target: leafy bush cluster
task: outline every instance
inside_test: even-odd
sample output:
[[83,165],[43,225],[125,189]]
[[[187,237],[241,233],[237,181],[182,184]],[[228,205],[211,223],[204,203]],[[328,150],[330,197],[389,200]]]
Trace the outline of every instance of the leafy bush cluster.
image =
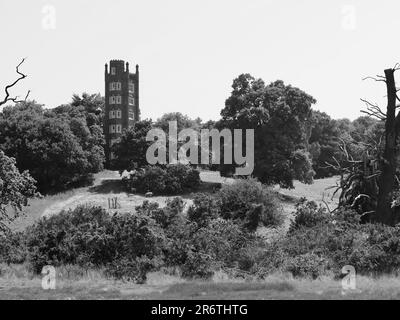
[[[213,194],[198,194],[185,215],[183,200],[179,197],[169,200],[166,206],[161,209],[157,203],[145,201],[132,213],[110,215],[106,210],[98,207],[84,206],[49,217],[43,218],[22,233],[3,234],[0,244],[0,262],[19,263],[27,261],[35,272],[40,272],[44,265],[78,265],[87,268],[104,268],[110,277],[144,283],[148,272],[161,269],[178,270],[182,276],[190,278],[208,278],[221,269],[234,276],[249,276],[262,278],[273,272],[288,272],[297,277],[310,277],[315,279],[324,274],[340,276],[343,265],[353,265],[358,274],[376,274],[397,272],[400,267],[400,226],[392,227],[375,224],[360,224],[358,213],[343,207],[330,214],[326,209],[304,199],[297,205],[295,215],[287,234],[271,241],[266,241],[253,232],[260,222],[272,227],[282,218],[270,207],[274,205],[273,194],[266,189],[260,192],[258,182],[251,180],[241,180],[235,184],[228,186]],[[267,216],[253,214],[258,210],[263,213],[270,212],[273,219]],[[250,188],[252,196],[247,193]],[[249,201],[244,201],[246,195]]]
[[[195,277],[208,278],[217,270],[240,270],[244,272],[254,271],[257,262],[253,253],[263,246],[261,240],[253,232],[260,222],[272,227],[282,220],[278,215],[278,208],[274,200],[274,194],[263,188],[256,180],[240,180],[233,185],[225,186],[219,191],[213,194],[197,194],[186,215],[183,213],[184,203],[180,197],[169,200],[163,209],[156,203],[145,201],[132,213],[111,215],[101,207],[83,206],[48,217],[43,218],[20,234],[15,233],[6,236],[0,247],[0,256],[4,262],[13,263],[28,261],[34,272],[39,273],[45,265],[59,266],[64,265],[78,265],[87,269],[99,267],[104,268],[109,276],[133,281],[141,283],[145,281],[147,272],[164,267],[178,268],[184,277]],[[227,205],[235,209],[235,214],[228,215]],[[258,209],[260,214],[253,215]]]
[[111,216],[103,209],[99,207],[80,206],[73,210],[65,211],[47,218],[43,218],[27,230],[25,236],[25,244],[28,253],[27,258],[34,271],[39,273],[44,265],[52,265],[56,266],[69,264],[82,266],[87,268],[105,266],[110,274],[118,276],[122,274],[120,269],[129,266],[139,269],[149,269],[152,262],[156,267],[156,261],[152,260],[161,254],[164,242],[163,231],[155,221],[148,216],[136,214],[123,214]]
[[276,270],[291,272],[295,276],[307,276],[316,278],[324,274],[340,275],[342,267],[346,265],[354,266],[358,274],[367,274],[396,273],[400,267],[400,226],[392,227],[376,224],[360,224],[358,214],[354,211],[343,207],[332,213],[328,213],[326,209],[318,206],[313,202],[308,202],[303,200],[297,207],[294,219],[286,236],[270,244],[259,258],[259,268],[256,272],[261,276]]
[[278,226],[282,224],[284,220],[284,217],[278,203],[276,195],[272,190],[264,186],[255,179],[249,178],[251,179],[242,179],[231,185],[224,185],[216,195],[219,204],[220,212],[222,218],[242,221],[242,222],[249,230],[254,231],[260,223],[266,226]]
[[172,165],[160,166],[147,166],[142,169],[134,170],[129,177],[124,179],[126,186],[129,191],[136,191],[141,193],[152,192],[155,194],[161,194],[174,195],[193,190],[200,185],[200,181],[199,172],[188,165],[178,164],[170,164]]

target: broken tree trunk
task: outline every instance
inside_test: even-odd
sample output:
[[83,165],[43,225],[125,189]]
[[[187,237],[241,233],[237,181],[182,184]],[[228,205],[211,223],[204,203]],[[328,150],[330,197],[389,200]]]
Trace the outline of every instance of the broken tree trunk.
[[392,195],[395,185],[396,163],[398,152],[397,142],[399,131],[398,129],[400,120],[398,115],[396,118],[396,90],[394,74],[395,69],[386,69],[385,73],[387,92],[387,106],[385,128],[385,146],[383,156],[381,160],[381,174],[379,180],[379,190],[376,214],[376,221],[384,224],[391,225],[395,224],[394,217],[394,212],[391,207]]

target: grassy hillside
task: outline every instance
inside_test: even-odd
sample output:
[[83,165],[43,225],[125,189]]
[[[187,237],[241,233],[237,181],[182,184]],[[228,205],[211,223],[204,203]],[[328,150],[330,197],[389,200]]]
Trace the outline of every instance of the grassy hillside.
[[[108,198],[112,198],[117,197],[121,208],[109,210],[113,212],[131,212],[146,199],[157,202],[162,206],[172,197],[162,196],[158,196],[147,198],[143,195],[137,194],[128,194],[123,190],[120,175],[115,171],[106,171],[96,174],[93,186],[74,189],[53,195],[47,195],[40,199],[36,199],[30,200],[29,205],[25,210],[25,215],[17,220],[13,225],[13,230],[20,230],[31,224],[42,216],[55,214],[63,210],[73,209],[79,205],[87,203],[94,204],[102,207],[108,210]],[[308,185],[295,181],[294,185],[295,189],[283,189],[275,186],[275,190],[280,193],[284,211],[289,215],[294,209],[294,205],[299,198],[306,197],[311,200],[321,203],[322,198],[330,207],[334,208],[337,204],[337,195],[331,200],[333,191],[326,189],[336,184],[337,177],[315,180],[313,184]],[[232,183],[233,180],[229,178],[221,178],[218,172],[211,172],[205,171],[200,174],[201,179],[205,186],[202,191],[207,191],[207,184],[211,185],[217,183]],[[193,194],[187,194],[182,196],[186,203],[186,208],[190,205]]]

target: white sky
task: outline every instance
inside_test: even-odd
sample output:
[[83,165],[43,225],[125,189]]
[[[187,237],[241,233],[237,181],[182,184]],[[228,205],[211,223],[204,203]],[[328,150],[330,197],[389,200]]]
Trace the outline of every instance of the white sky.
[[[15,79],[15,66],[23,56],[28,58],[22,69],[30,76],[12,92],[23,96],[28,88],[32,90],[31,97],[51,108],[70,101],[73,93],[104,93],[104,64],[111,59],[121,59],[129,61],[132,69],[137,62],[140,66],[140,105],[143,118],[157,118],[166,112],[179,111],[193,117],[200,116],[203,120],[218,119],[225,100],[230,95],[232,80],[241,73],[250,73],[268,83],[280,79],[304,90],[319,100],[315,108],[326,112],[335,118],[347,117],[353,119],[360,115],[359,110],[363,108],[360,97],[366,98],[385,106],[384,97],[385,92],[382,82],[360,81],[364,76],[380,74],[400,60],[400,2],[396,0],[334,0],[259,0],[203,0],[199,1],[179,0],[112,1],[86,0],[0,0],[0,71],[0,88]],[[55,9],[55,29],[48,29],[50,19],[45,20],[51,10],[45,8],[49,5]]]

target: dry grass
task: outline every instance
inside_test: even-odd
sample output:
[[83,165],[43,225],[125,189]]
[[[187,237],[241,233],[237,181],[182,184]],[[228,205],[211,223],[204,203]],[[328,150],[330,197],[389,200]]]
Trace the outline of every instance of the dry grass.
[[43,290],[41,284],[41,277],[31,273],[25,265],[0,266],[2,272],[0,279],[0,299],[101,299],[158,299],[162,300],[175,299],[210,299],[214,300],[235,299],[386,299],[400,299],[400,278],[392,276],[386,276],[375,279],[361,276],[357,278],[357,290],[342,291],[341,281],[324,278],[318,280],[296,279],[287,274],[273,274],[264,280],[257,280],[230,279],[221,271],[218,276],[208,281],[185,280],[178,276],[160,272],[150,273],[146,284],[142,285],[121,281],[117,281],[107,278],[102,270],[87,270],[74,266],[65,266],[56,270],[56,290]]
[[283,189],[276,185],[275,190],[281,194],[281,195],[286,196],[286,201],[290,202],[294,202],[302,197],[306,197],[310,201],[312,200],[318,203],[323,203],[323,199],[332,209],[338,204],[338,194],[333,195],[335,189],[329,187],[335,186],[337,181],[338,181],[338,177],[331,177],[324,179],[316,179],[313,184],[304,184],[298,181],[294,181],[294,189]]

